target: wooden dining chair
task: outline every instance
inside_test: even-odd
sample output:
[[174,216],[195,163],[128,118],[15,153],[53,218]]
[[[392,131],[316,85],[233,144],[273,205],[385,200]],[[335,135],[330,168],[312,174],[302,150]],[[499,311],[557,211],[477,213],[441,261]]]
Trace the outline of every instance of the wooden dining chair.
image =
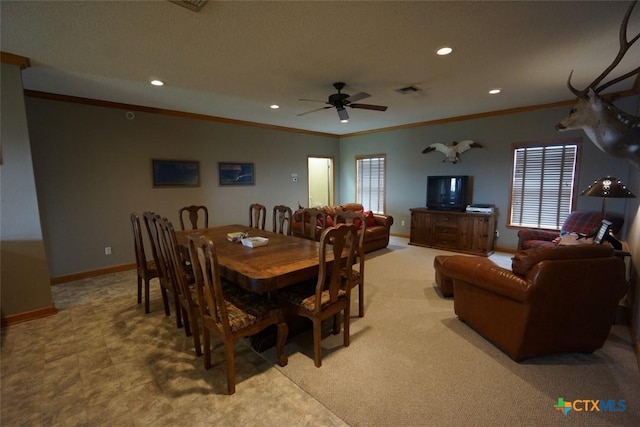
[[288,333],[288,327],[284,320],[283,313],[276,303],[259,294],[244,290],[235,285],[221,279],[215,246],[211,240],[201,235],[188,235],[190,259],[194,269],[203,325],[204,357],[205,369],[211,369],[211,334],[217,337],[224,342],[227,373],[227,390],[229,395],[235,393],[235,357],[234,344],[238,339],[253,335],[272,325],[276,325],[277,330],[276,347],[277,360],[280,366],[287,366],[287,357],[284,352],[284,346]]
[[[366,221],[363,212],[347,211],[336,212],[333,223],[337,224],[341,223],[352,224],[356,226],[358,238],[357,237],[356,260],[358,263],[358,269],[353,269],[351,276],[351,280],[347,283],[350,289],[358,287],[358,299],[359,317],[364,317],[364,274],[365,268],[364,239],[366,231]],[[342,274],[343,280],[347,281],[347,272],[343,270]]]
[[249,226],[253,228],[264,230],[266,221],[266,207],[258,203],[252,203],[249,208]]
[[317,233],[321,233],[327,228],[327,219],[328,215],[322,210],[314,208],[305,208],[302,212],[302,237],[311,240],[318,240]]
[[283,205],[276,205],[273,209],[272,220],[273,218],[273,232],[288,235],[292,235],[291,224],[292,211],[290,207]]
[[352,271],[357,243],[357,236],[356,227],[352,224],[341,224],[326,229],[321,236],[319,250],[319,272],[317,280],[302,283],[281,289],[278,295],[284,309],[310,319],[313,324],[314,360],[316,368],[321,366],[322,354],[321,341],[322,321],[333,317],[333,333],[338,334],[340,330],[340,323],[339,314],[343,312],[343,343],[345,347],[349,346],[350,304],[350,287],[343,286],[342,269],[333,267],[337,261],[344,257],[343,265],[349,276]]
[[[169,301],[169,293],[173,294],[174,290],[173,285],[169,277],[167,270],[167,265],[159,249],[160,242],[156,220],[159,216],[153,212],[147,211],[143,213],[143,219],[148,235],[155,267],[158,274],[158,279],[160,283],[162,297],[165,314],[166,316],[170,316]],[[177,328],[182,326],[180,313],[176,310],[176,316]]]
[[139,217],[136,213],[132,213],[130,218],[132,225],[134,241],[134,247],[136,259],[137,273],[137,303],[142,304],[142,287],[144,282],[144,289],[145,311],[147,315],[150,311],[150,281],[154,278],[158,278],[158,272],[155,265],[155,261],[151,260],[147,261],[142,234],[140,221]]
[[[188,214],[188,218],[193,230],[200,228],[207,228],[209,223],[209,219],[208,208],[202,205],[192,205],[181,208],[179,211],[179,218],[182,231],[186,230],[185,226],[184,217],[185,214]],[[198,224],[200,217],[204,218],[202,222],[203,226],[199,228]]]
[[193,338],[195,351],[197,356],[202,355],[200,336],[199,320],[201,316],[199,307],[195,282],[189,280],[176,238],[174,228],[171,222],[165,218],[158,218],[157,223],[159,224],[161,237],[161,251],[168,262],[168,269],[171,280],[174,284],[175,296],[179,303],[186,336],[192,336]]

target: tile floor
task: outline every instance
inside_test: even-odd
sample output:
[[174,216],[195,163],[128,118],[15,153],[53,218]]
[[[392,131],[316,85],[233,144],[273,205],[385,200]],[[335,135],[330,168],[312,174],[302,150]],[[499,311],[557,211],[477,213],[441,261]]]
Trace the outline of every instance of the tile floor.
[[158,283],[152,280],[151,313],[145,315],[143,305],[136,305],[135,272],[131,271],[53,286],[54,303],[59,310],[57,315],[3,328],[1,336],[1,407],[0,426],[113,426],[171,426],[175,425],[238,426],[344,426],[344,422],[278,371],[244,342],[238,342],[236,348],[237,387],[235,395],[227,396],[222,346],[218,343],[214,349],[214,367],[206,372],[201,356],[196,358],[191,338],[186,338],[182,329],[176,329],[175,316],[164,317]]

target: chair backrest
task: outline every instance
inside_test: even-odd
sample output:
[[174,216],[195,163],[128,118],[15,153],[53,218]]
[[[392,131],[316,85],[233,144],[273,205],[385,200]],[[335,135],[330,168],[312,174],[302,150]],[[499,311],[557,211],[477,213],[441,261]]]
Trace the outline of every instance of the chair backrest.
[[[357,233],[355,225],[351,224],[341,224],[326,228],[321,235],[319,247],[319,272],[315,296],[315,311],[318,313],[322,311],[322,299],[324,291],[328,291],[330,304],[338,300],[342,286],[342,272],[346,271],[348,275],[347,280],[351,280],[352,269],[355,261],[355,254],[357,243]],[[333,265],[338,265],[343,268],[327,268],[327,257],[330,252],[333,256]]]
[[345,210],[345,211],[336,212],[334,216],[334,224],[337,225],[341,223],[354,224],[356,227],[358,235],[358,257],[362,256],[363,250],[363,246],[366,229],[366,220],[364,214],[361,212],[357,212]]
[[[317,232],[323,233],[327,226],[327,214],[323,210],[312,208],[305,208],[302,212],[302,237],[312,240],[317,240]],[[318,231],[318,226],[321,229]]]
[[[200,228],[207,228],[209,223],[208,208],[202,205],[193,205],[184,207],[179,210],[179,217],[181,229],[186,231],[184,219],[183,217],[185,213],[188,213],[188,218],[191,224],[193,230]],[[203,219],[203,227],[198,227],[198,223],[201,211]]]
[[134,241],[134,248],[136,257],[136,261],[138,273],[144,275],[147,269],[147,263],[142,236],[141,227],[139,216],[135,213],[132,213],[130,218],[132,225]]
[[175,234],[175,230],[171,222],[165,218],[157,217],[156,222],[160,239],[160,251],[167,264],[167,271],[171,281],[174,285],[174,288],[180,298],[192,302],[191,295],[186,277],[184,264],[182,258]]
[[143,212],[143,218],[149,237],[153,257],[159,277],[159,279],[163,284],[170,280],[167,269],[167,263],[160,251],[160,238],[158,226],[156,225],[157,219],[161,216],[149,211]]
[[273,232],[288,235],[292,235],[291,224],[292,211],[290,207],[283,205],[276,205],[273,209],[273,213],[272,217],[273,221]]
[[249,225],[250,227],[264,230],[266,221],[266,208],[264,205],[257,203],[252,203],[249,208]]
[[193,234],[188,236],[190,258],[194,273],[199,298],[201,298],[200,309],[203,318],[210,321],[207,322],[207,327],[214,327],[218,329],[218,335],[222,337],[231,335],[231,326],[222,288],[222,281],[215,247],[213,242],[209,239],[201,235]]

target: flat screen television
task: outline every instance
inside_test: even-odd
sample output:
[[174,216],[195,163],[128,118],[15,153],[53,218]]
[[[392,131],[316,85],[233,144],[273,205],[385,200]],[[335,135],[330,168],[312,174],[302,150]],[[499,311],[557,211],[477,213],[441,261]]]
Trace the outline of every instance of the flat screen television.
[[470,202],[471,196],[470,180],[469,176],[427,176],[427,193],[426,204],[427,208],[435,210],[458,211],[465,211],[466,207]]

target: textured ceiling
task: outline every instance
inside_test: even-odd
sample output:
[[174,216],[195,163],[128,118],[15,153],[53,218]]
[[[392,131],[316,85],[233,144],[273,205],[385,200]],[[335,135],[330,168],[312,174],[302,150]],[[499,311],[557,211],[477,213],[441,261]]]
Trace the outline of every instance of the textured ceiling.
[[[417,2],[322,1],[304,2],[236,1],[232,2],[208,1],[198,13],[167,1],[2,1],[0,5],[1,51],[30,58],[32,66],[23,72],[25,89],[175,110],[333,134],[345,134],[478,113],[564,101],[574,98],[565,85],[569,72],[574,69],[573,85],[581,89],[593,80],[617,54],[619,25],[630,2],[607,1]],[[298,117],[299,113],[324,106],[320,103],[298,101],[299,97],[324,101],[334,90],[332,82],[346,81],[345,93],[367,92],[373,96],[360,102],[389,106],[386,112],[350,109],[351,122],[342,124],[333,108]],[[640,46],[638,42],[611,76],[622,75],[640,63]],[[629,34],[640,33],[640,6],[630,19]],[[433,52],[442,45],[454,46],[454,54],[440,58]],[[422,90],[402,96],[395,90],[410,84]],[[158,89],[147,84],[152,77],[162,79],[167,85]],[[608,91],[631,89],[634,79],[629,79]],[[503,93],[492,97],[487,91],[495,87],[503,88]],[[268,108],[273,102],[282,106],[278,111]]]

